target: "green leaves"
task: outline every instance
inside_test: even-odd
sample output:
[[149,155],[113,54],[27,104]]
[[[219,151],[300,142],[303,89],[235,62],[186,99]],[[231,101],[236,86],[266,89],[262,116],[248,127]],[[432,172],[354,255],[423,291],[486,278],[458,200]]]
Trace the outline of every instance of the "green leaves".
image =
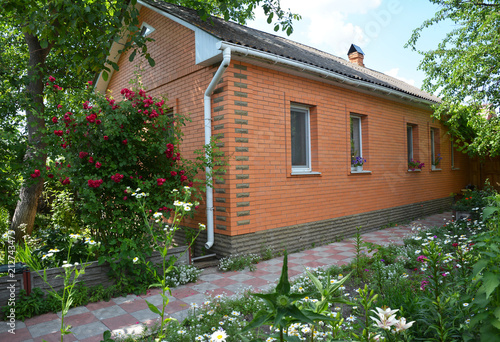
[[146,300],[145,300],[149,308],[152,312],[161,316],[161,313],[158,308],[151,303]]
[[500,69],[500,57],[498,24],[500,17],[497,0],[493,4],[448,0],[431,1],[440,7],[434,17],[426,21],[414,31],[406,46],[416,50],[416,44],[424,30],[445,21],[453,23],[453,28],[436,48],[428,51],[418,51],[423,57],[420,67],[426,74],[424,89],[437,94],[443,99],[436,107],[435,117],[443,121],[450,129],[454,136],[458,138],[460,147],[464,147],[463,152],[473,155],[486,156],[500,156],[499,121],[495,116],[488,118],[500,104],[500,93],[497,86]]

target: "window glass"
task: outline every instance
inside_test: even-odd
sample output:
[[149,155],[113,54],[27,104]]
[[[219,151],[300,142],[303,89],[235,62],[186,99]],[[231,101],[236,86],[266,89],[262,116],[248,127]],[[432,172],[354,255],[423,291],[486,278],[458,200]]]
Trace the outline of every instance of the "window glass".
[[409,125],[407,127],[407,145],[408,159],[408,163],[412,161],[413,157],[413,127]]
[[291,137],[292,167],[295,169],[300,169],[303,171],[310,171],[310,162],[309,158],[310,150],[309,123],[309,111],[306,109],[292,108],[291,113]]
[[351,159],[355,159],[357,157],[362,157],[362,153],[361,132],[361,118],[357,117],[351,116],[350,124],[351,128],[350,127],[351,149]]

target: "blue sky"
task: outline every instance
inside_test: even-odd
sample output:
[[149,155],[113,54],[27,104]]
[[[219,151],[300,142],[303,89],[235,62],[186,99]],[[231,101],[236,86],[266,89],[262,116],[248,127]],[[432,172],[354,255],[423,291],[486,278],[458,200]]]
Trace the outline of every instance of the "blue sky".
[[[379,71],[398,78],[417,87],[421,87],[425,74],[417,69],[421,59],[421,55],[404,46],[411,36],[413,30],[418,27],[427,19],[432,18],[438,7],[425,0],[308,0],[281,0],[282,8],[286,9],[290,8],[292,12],[302,15],[302,20],[294,24],[294,33],[288,38],[347,59],[347,52],[352,42],[361,47],[365,54],[364,62],[366,67]],[[453,28],[448,24],[440,24],[424,30],[417,47],[423,50],[435,48],[442,39]],[[274,34],[287,37],[284,32],[274,32],[273,25],[268,25],[264,14],[257,11],[255,20],[249,22],[248,26]]]

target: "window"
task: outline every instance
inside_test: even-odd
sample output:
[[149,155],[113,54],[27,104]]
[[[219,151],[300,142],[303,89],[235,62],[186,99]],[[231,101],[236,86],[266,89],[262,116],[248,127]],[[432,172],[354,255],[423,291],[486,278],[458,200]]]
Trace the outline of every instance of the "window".
[[442,157],[441,159],[440,150],[440,138],[439,129],[437,128],[431,128],[430,130],[430,134],[431,156],[431,168],[435,170],[435,169],[439,169],[439,167]]
[[311,152],[310,129],[310,113],[308,108],[294,106],[291,109],[291,144],[292,166],[292,172],[304,173],[311,172]]
[[423,165],[419,160],[419,138],[418,125],[412,124],[407,124],[406,127],[407,133],[406,131],[407,147],[407,156],[408,170],[413,171],[420,171]]
[[413,140],[413,126],[411,125],[407,125],[407,159],[409,164],[413,159],[414,157]]
[[144,37],[145,37],[152,33],[155,29],[151,26],[146,23],[142,23],[140,31],[140,35]]
[[351,161],[358,157],[363,158],[362,145],[362,131],[361,118],[357,116],[350,116],[350,132],[351,154]]

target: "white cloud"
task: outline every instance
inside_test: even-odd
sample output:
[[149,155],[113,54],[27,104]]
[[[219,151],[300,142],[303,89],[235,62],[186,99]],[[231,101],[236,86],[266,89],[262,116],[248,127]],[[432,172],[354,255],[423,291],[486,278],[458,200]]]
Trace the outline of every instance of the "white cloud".
[[413,79],[408,79],[403,77],[399,75],[399,68],[394,68],[387,71],[385,71],[384,74],[391,76],[400,80],[413,86],[415,86],[415,80]]
[[[294,24],[294,32],[290,38],[291,39],[302,43],[334,54],[345,58],[350,45],[352,43],[362,46],[368,43],[369,39],[364,32],[364,28],[349,21],[349,15],[363,15],[378,8],[381,4],[381,0],[353,0],[349,1],[341,0],[315,0],[313,5],[311,1],[297,0],[281,0],[281,5],[284,10],[290,9],[293,13],[297,13],[302,16],[302,20]],[[249,26],[268,32],[272,31],[272,26],[267,23],[263,11],[257,11],[255,20],[249,23]],[[275,33],[281,36],[287,36],[283,33]]]

